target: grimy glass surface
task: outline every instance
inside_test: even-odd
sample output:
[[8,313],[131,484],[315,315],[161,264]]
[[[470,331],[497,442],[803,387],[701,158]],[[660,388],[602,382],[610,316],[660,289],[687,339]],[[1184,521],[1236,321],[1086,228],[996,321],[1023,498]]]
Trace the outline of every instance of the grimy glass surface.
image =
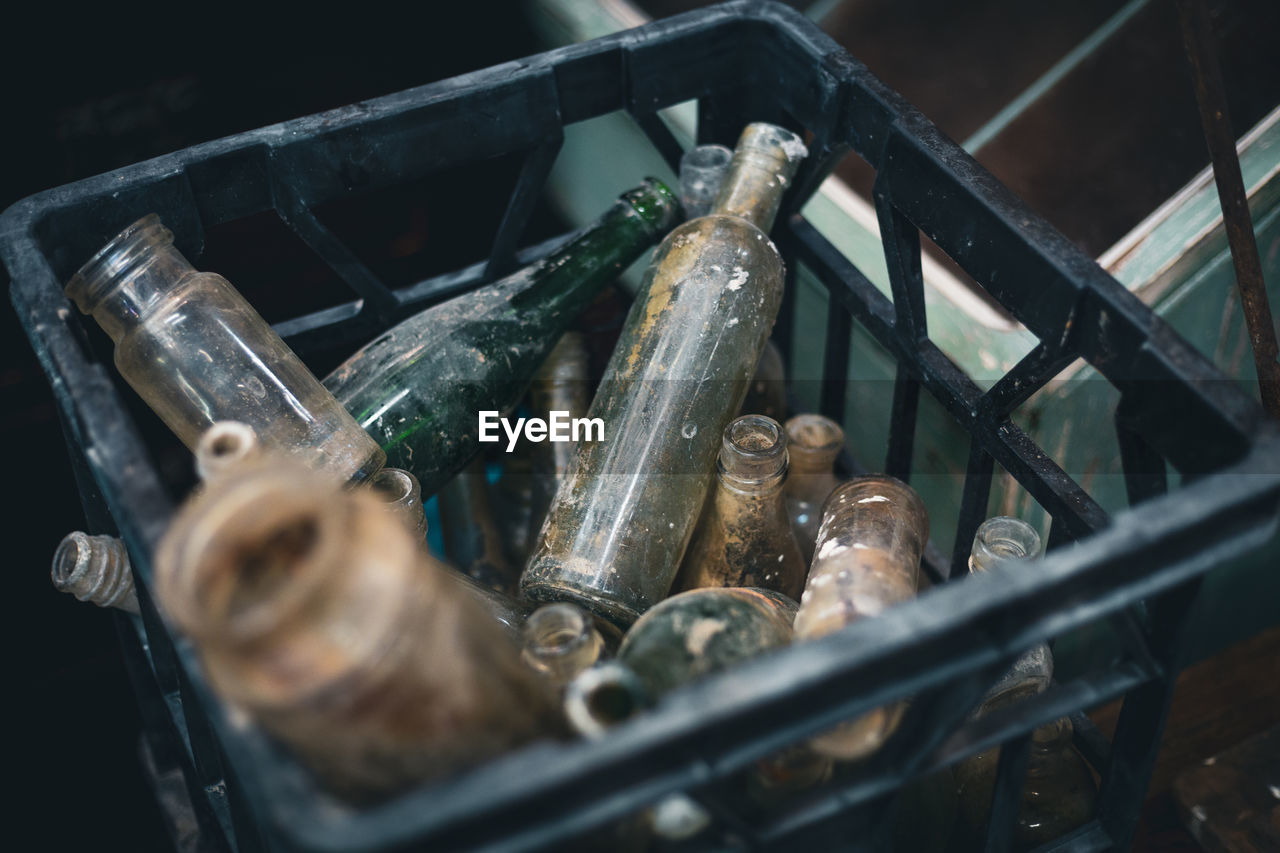
[[209,682],[221,698],[246,713],[283,742],[336,793],[359,802],[379,798],[421,780],[459,771],[533,738],[564,729],[554,692],[521,662],[518,646],[427,556],[414,534],[368,490],[340,490],[337,482],[289,462],[269,458],[209,484],[182,508],[157,549],[156,572],[160,606],[196,646]]
[[785,423],[791,470],[785,485],[786,502],[789,516],[799,545],[807,563],[811,562],[822,517],[822,506],[840,482],[834,473],[834,464],[844,443],[844,432],[836,421],[818,414],[807,413],[794,416]]
[[705,587],[756,587],[774,590],[796,600],[803,591],[807,568],[793,534],[783,502],[783,486],[788,474],[786,439],[781,426],[775,420],[759,415],[745,415],[734,420],[725,430],[717,465],[716,481],[673,588],[683,590]]
[[[586,417],[590,406],[588,358],[582,333],[570,330],[560,339],[536,374],[530,388],[530,406],[533,416],[549,420],[551,412],[565,412],[570,419]],[[536,541],[554,495],[563,481],[576,453],[577,441],[531,443],[529,450],[532,473],[532,504],[530,512],[528,542]]]
[[508,414],[520,401],[534,373],[563,332],[597,292],[659,238],[679,217],[678,203],[665,185],[651,179],[623,195],[603,216],[546,258],[495,283],[423,311],[386,331],[347,360],[324,380],[325,385],[384,449],[392,465],[415,472],[425,495],[432,495],[478,451],[478,413],[486,409]]
[[[839,486],[826,500],[815,554],[795,622],[795,641],[800,642],[830,634],[860,619],[872,617],[916,595],[920,565],[929,530],[928,514],[922,500],[910,486],[890,476],[860,477]],[[897,726],[906,703],[898,701],[847,722],[811,740],[814,749],[833,758],[852,760],[863,758],[878,749]]]
[[624,627],[668,593],[706,496],[724,428],[737,413],[781,303],[783,262],[767,235],[783,193],[805,152],[800,140],[788,130],[755,123],[744,130],[713,213],[677,227],[657,249],[589,412],[604,421],[605,440],[581,443],[566,480],[557,493],[520,583],[524,596],[540,601],[571,600]]
[[64,291],[84,314],[91,314],[114,342],[114,361],[122,376],[188,448],[194,450],[202,434],[218,420],[240,421],[253,428],[263,448],[295,457],[315,469],[332,473],[344,480],[363,480],[384,465],[386,456],[225,277],[195,270],[172,243],[172,234],[153,213],[133,223],[113,239],[74,275]]

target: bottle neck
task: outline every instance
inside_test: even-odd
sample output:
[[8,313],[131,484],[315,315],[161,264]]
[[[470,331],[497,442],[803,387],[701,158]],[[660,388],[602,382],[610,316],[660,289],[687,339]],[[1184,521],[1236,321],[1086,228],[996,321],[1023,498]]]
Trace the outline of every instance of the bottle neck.
[[718,477],[722,485],[736,492],[752,495],[764,495],[779,489],[787,476],[788,458],[783,430],[776,421],[762,415],[747,415],[734,420],[724,431],[718,463]]
[[74,275],[64,291],[83,313],[90,314],[116,343],[186,277],[196,271],[172,243],[172,233],[152,214],[132,224],[113,239]]
[[814,414],[801,414],[788,420],[786,426],[787,439],[793,473],[801,475],[833,473],[835,463],[844,441],[843,431],[839,424],[830,418]]
[[679,203],[669,189],[659,181],[649,178],[640,186],[623,194],[605,214],[539,263],[513,274],[504,281],[516,291],[510,297],[515,308],[537,306],[537,315],[548,317],[576,315],[605,283],[613,280],[621,271],[676,223],[680,214]]
[[1016,518],[1000,516],[989,519],[981,525],[975,535],[969,563],[971,572],[987,571],[998,562],[1009,560],[1033,560],[1041,554],[1041,543],[1039,535],[1029,524]]
[[752,123],[745,128],[736,148],[713,208],[714,213],[739,217],[750,221],[762,231],[768,233],[778,212],[782,196],[807,152],[799,136],[780,127],[765,123]]

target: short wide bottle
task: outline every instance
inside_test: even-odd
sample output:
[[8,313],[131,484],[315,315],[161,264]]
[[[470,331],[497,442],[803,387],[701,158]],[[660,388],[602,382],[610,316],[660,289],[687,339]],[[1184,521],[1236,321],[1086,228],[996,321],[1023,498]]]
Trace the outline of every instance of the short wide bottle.
[[[871,617],[916,595],[920,563],[928,536],[928,511],[913,488],[893,477],[858,477],[837,488],[825,502],[815,555],[795,622],[795,641],[802,642],[832,633],[860,619]],[[897,726],[906,705],[901,701],[875,709],[812,740],[815,750],[835,758],[850,760],[865,758],[881,746]]]
[[657,249],[589,412],[604,422],[605,439],[581,444],[569,473],[557,493],[520,583],[524,596],[541,601],[571,600],[624,627],[669,593],[708,490],[723,430],[738,412],[781,303],[784,264],[767,235],[784,191],[805,152],[797,136],[771,124],[752,124],[744,130],[712,213],[677,227]]
[[352,481],[362,481],[384,465],[385,454],[226,279],[214,273],[197,271],[172,244],[173,235],[153,213],[130,225],[81,268],[66,286],[66,293],[83,313],[91,314],[115,344],[114,360],[122,376],[188,448],[194,450],[202,434],[217,421],[239,421],[253,428],[263,449],[292,456],[312,467]]
[[775,590],[794,600],[801,596],[807,570],[786,514],[781,494],[788,474],[786,441],[779,423],[761,415],[746,415],[735,420],[725,429],[717,466],[717,480],[689,549],[676,586],[681,589],[708,587],[754,587]]
[[339,490],[333,482],[303,468],[267,458],[208,484],[177,516],[157,549],[156,573],[159,605],[196,644],[207,678],[217,693],[288,745],[334,791],[359,802],[387,795],[415,782],[461,770],[536,737],[562,730],[562,720],[553,691],[521,662],[517,646],[464,588],[433,562],[404,522],[368,490]]

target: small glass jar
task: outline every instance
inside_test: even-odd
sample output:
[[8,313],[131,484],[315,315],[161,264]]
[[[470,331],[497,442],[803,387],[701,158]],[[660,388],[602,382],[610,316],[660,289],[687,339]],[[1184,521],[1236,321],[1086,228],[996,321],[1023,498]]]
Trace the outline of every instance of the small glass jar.
[[222,275],[196,270],[172,244],[173,235],[152,213],[133,223],[105,246],[70,279],[65,291],[82,313],[90,314],[114,342],[114,361],[122,376],[188,448],[194,450],[202,434],[217,421],[234,420],[252,427],[264,449],[281,452],[346,481],[361,481],[383,466],[386,454],[322,385],[235,288]]

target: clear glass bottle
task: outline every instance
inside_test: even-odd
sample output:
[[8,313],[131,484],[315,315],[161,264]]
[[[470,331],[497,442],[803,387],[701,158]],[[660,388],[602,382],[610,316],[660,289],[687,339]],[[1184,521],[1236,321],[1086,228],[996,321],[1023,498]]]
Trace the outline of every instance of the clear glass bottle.
[[[928,512],[919,496],[910,486],[890,476],[859,477],[838,487],[826,500],[815,555],[795,622],[795,638],[798,642],[825,636],[863,618],[872,617],[916,595],[922,556],[929,530]],[[815,750],[840,760],[862,759],[880,747],[897,726],[906,703],[900,701],[864,714],[812,740]]]
[[397,468],[384,468],[369,479],[369,486],[373,493],[394,513],[402,520],[424,547],[427,533],[427,522],[419,483],[412,473]]
[[524,596],[537,601],[571,600],[625,627],[669,592],[707,493],[723,430],[738,411],[782,300],[783,260],[767,236],[783,193],[806,150],[797,136],[773,125],[751,124],[744,130],[713,213],[677,227],[657,249],[588,414],[604,421],[604,440],[580,444],[571,469],[555,498],[520,584]]
[[256,458],[261,449],[256,432],[250,425],[236,421],[217,421],[202,434],[195,448],[195,465],[197,474],[202,481],[208,481],[223,476],[244,461]]
[[[1064,717],[1032,731],[1031,749],[1014,831],[1013,850],[1031,850],[1085,824],[1092,818],[1097,789],[1094,777],[1087,764],[1072,745],[1073,728],[1069,719]],[[962,842],[979,847],[986,832],[1000,752],[998,748],[980,753],[955,766],[955,776],[957,781]]]
[[[530,406],[533,416],[549,420],[551,412],[564,412],[569,419],[586,417],[591,399],[588,374],[588,359],[582,334],[571,330],[565,333],[536,374],[530,389]],[[533,479],[528,541],[536,541],[548,508],[576,453],[576,441],[556,442],[546,441],[530,445],[530,457]]]
[[106,535],[93,536],[80,531],[74,531],[63,538],[55,551],[51,568],[51,580],[58,590],[75,596],[78,600],[92,603],[100,607],[114,607],[136,615],[140,612],[135,590],[131,566],[127,550],[122,540]]
[[770,339],[766,344],[756,368],[740,411],[742,415],[753,414],[763,415],[780,422],[784,420],[787,410],[785,365],[781,349]]
[[518,580],[518,572],[512,568],[504,553],[502,536],[492,508],[484,460],[477,457],[441,488],[437,496],[445,554],[449,561],[460,568],[481,585],[506,594],[514,593]]
[[564,331],[594,296],[678,220],[680,206],[670,191],[658,181],[652,179],[623,195],[603,216],[544,259],[501,280],[428,309],[396,325],[354,354],[324,380],[324,384],[381,444],[391,465],[415,472],[426,495],[432,495],[479,450],[479,411],[495,411],[505,415],[518,406],[534,373]]
[[679,178],[681,202],[687,219],[693,219],[710,214],[731,162],[733,152],[725,146],[716,144],[706,144],[692,147],[682,155],[679,166]]
[[558,686],[564,686],[584,670],[596,664],[604,648],[604,642],[591,617],[582,609],[567,603],[555,603],[539,607],[526,621],[523,631],[523,656],[526,663],[547,677]]
[[685,590],[707,587],[755,587],[773,590],[796,600],[803,591],[807,568],[795,540],[782,499],[788,468],[786,442],[782,428],[775,420],[759,415],[745,415],[734,420],[725,430],[717,465],[717,480],[690,545],[674,589]]
[[332,479],[278,459],[266,459],[209,484],[180,511],[158,547],[155,566],[159,601],[165,612],[196,646],[209,682],[223,699],[280,739],[335,792],[358,802],[376,799],[424,779],[455,772],[532,739],[564,730],[555,692],[522,663],[518,647],[426,555],[413,534],[367,490],[340,490]]
[[834,472],[834,464],[844,444],[844,432],[836,421],[818,414],[800,414],[789,419],[785,424],[791,468],[785,487],[786,502],[791,522],[802,553],[807,563],[811,562],[822,517],[822,508],[827,498],[840,483]]
[[218,420],[235,420],[252,426],[264,448],[296,457],[311,467],[355,482],[366,478],[385,464],[385,455],[234,287],[219,274],[197,271],[173,245],[172,234],[153,213],[131,224],[95,255],[70,280],[65,291],[82,313],[91,314],[115,344],[114,361],[122,376],[188,448],[194,450],[201,435]]

